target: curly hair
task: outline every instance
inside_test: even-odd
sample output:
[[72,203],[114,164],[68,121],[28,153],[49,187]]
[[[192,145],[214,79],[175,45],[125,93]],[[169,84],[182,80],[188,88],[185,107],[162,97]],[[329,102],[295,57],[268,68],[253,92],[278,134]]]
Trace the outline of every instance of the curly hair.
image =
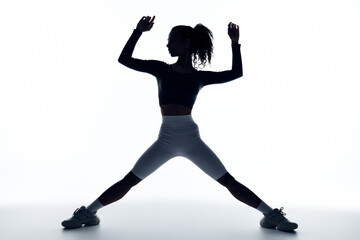
[[211,63],[213,52],[213,44],[212,42],[213,36],[212,32],[208,28],[201,24],[197,24],[194,28],[187,26],[181,25],[177,26],[172,29],[178,31],[182,34],[183,39],[190,39],[190,50],[192,58],[193,63],[195,68],[204,68],[207,63]]

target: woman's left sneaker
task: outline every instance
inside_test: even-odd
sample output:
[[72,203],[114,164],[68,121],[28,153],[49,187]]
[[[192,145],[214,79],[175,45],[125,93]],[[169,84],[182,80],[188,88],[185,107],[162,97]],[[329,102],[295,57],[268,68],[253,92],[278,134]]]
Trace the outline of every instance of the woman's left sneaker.
[[96,212],[93,213],[84,206],[80,207],[82,208],[77,208],[70,219],[66,220],[65,220],[61,223],[64,228],[69,229],[78,228],[82,227],[82,225],[88,226],[92,226],[97,225],[100,223],[100,219],[97,217]]
[[278,230],[283,231],[290,232],[297,228],[298,228],[298,224],[291,222],[286,218],[285,217],[286,214],[282,211],[284,207],[281,207],[280,210],[276,208],[276,209],[271,210],[273,211],[268,214],[264,214],[264,217],[260,220],[260,225],[265,228],[275,228]]

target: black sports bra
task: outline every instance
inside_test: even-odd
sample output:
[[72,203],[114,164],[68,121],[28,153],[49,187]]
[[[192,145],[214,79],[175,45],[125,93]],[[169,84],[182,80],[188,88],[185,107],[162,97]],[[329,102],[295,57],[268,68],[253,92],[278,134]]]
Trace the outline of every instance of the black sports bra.
[[176,71],[168,64],[161,61],[153,60],[146,60],[136,59],[132,57],[132,54],[136,44],[142,33],[135,29],[134,31],[124,48],[119,58],[119,62],[128,67],[135,70],[152,74],[157,78],[159,102],[160,105],[171,104],[179,104],[192,108],[195,102],[197,95],[202,87],[211,84],[215,84],[224,83],[233,80],[242,76],[242,62],[240,50],[240,44],[232,44],[233,60],[232,65],[232,69],[230,70],[218,72],[206,71],[199,71],[195,70],[190,73],[184,73]]

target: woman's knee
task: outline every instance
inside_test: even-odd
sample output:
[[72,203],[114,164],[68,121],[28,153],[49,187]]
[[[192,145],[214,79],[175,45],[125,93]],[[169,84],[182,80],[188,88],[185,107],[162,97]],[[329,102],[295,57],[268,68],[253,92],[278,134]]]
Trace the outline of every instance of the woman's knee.
[[125,184],[126,185],[131,187],[137,185],[140,181],[141,183],[142,179],[138,177],[131,171],[124,177],[124,179],[123,180]]
[[227,172],[224,175],[217,180],[220,184],[228,188],[232,186],[237,183],[237,182],[234,177]]

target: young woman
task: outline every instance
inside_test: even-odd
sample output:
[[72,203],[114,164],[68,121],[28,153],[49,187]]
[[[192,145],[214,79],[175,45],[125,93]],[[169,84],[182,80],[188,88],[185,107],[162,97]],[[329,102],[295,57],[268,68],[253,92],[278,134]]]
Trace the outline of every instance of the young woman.
[[249,189],[234,179],[211,149],[201,140],[197,124],[192,119],[191,112],[198,93],[203,86],[224,83],[239,78],[243,74],[239,40],[239,27],[235,24],[230,22],[228,26],[228,34],[231,40],[232,54],[232,70],[219,72],[199,71],[197,67],[211,62],[213,46],[212,41],[212,32],[200,23],[194,28],[180,25],[173,28],[170,32],[167,47],[171,56],[179,58],[175,64],[169,64],[154,60],[142,60],[133,58],[132,54],[136,44],[142,33],[150,30],[153,26],[155,18],[147,16],[141,18],[117,61],[132,69],[151,74],[157,78],[159,102],[162,115],[162,123],[158,139],[145,152],[136,163],[132,170],[121,180],[109,188],[92,203],[87,207],[83,206],[75,210],[71,218],[62,222],[62,226],[66,228],[77,228],[83,225],[90,226],[99,224],[100,220],[95,214],[99,209],[120,199],[134,186],[143,180],[171,158],[178,156],[186,157],[211,177],[229,190],[232,195],[240,201],[260,211],[264,216],[260,222],[261,226],[267,228],[275,228],[282,231],[292,231],[297,228],[297,224],[286,219],[282,209],[273,209]]

